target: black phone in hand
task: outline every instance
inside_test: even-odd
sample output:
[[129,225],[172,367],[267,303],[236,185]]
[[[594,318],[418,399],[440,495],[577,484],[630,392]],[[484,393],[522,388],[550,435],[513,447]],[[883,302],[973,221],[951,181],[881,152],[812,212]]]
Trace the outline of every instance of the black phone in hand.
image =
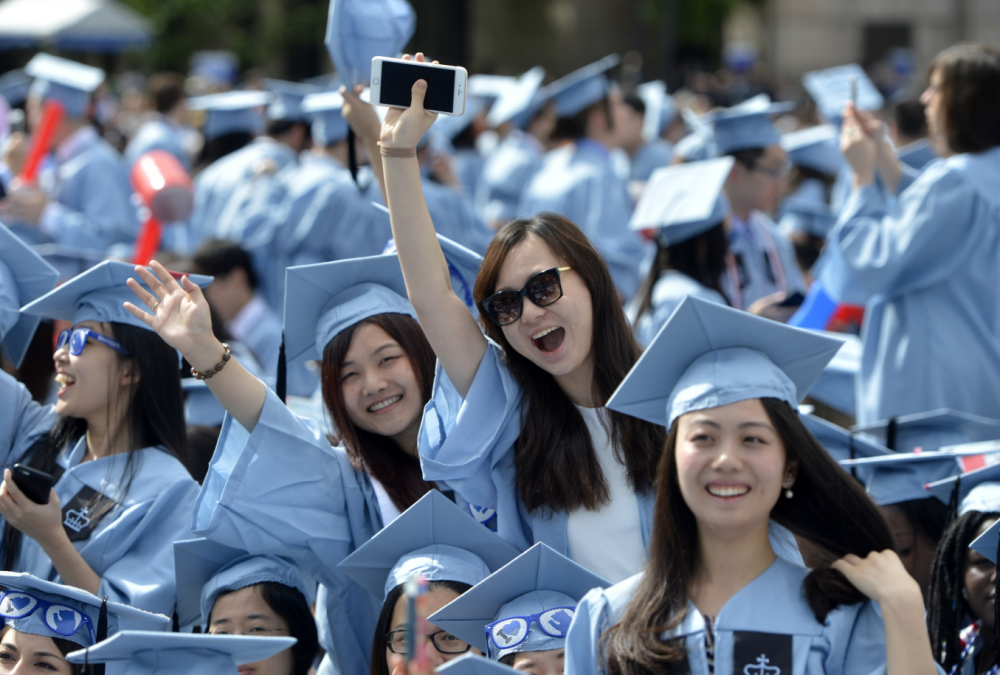
[[36,469],[16,463],[11,469],[13,481],[17,486],[29,499],[38,504],[48,504],[50,492],[56,482],[51,475]]

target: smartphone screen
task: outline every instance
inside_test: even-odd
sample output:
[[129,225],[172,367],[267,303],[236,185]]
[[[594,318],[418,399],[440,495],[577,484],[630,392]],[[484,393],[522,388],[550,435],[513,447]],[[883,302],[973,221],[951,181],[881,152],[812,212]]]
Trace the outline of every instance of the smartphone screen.
[[424,104],[425,109],[443,112],[453,112],[455,83],[455,71],[449,69],[431,68],[389,61],[382,61],[380,104],[401,107],[409,107],[411,100],[411,91],[414,83],[421,78],[429,83]]

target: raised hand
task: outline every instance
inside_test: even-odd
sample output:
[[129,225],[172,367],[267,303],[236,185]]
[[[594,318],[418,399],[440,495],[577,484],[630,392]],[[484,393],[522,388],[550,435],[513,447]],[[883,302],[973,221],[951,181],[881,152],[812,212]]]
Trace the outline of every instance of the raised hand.
[[217,363],[223,350],[213,334],[208,303],[199,287],[184,276],[179,283],[158,261],[151,261],[152,272],[141,265],[135,267],[136,274],[149,286],[149,292],[133,278],[127,281],[129,287],[150,311],[144,311],[132,303],[124,303],[125,309],[149,326],[169,345],[180,351],[197,370],[206,370]]
[[[389,108],[382,125],[380,139],[383,146],[399,148],[415,148],[437,118],[437,114],[424,110],[424,100],[427,89],[427,82],[419,79],[413,86],[411,96],[411,105],[408,109]],[[422,63],[426,62],[425,56],[418,52],[413,60]],[[404,55],[403,60],[411,60],[410,55]]]

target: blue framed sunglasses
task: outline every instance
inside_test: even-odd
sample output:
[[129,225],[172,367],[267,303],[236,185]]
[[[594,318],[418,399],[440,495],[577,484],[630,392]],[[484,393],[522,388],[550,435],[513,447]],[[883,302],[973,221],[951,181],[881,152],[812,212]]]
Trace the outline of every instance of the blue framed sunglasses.
[[551,637],[566,638],[575,613],[575,607],[558,607],[528,616],[507,617],[486,625],[485,631],[489,647],[491,651],[495,648],[500,651],[510,649],[525,642],[529,635],[531,622],[536,623],[542,632]]
[[130,354],[118,341],[98,333],[90,329],[82,327],[62,330],[59,334],[56,345],[56,351],[61,349],[69,343],[69,353],[74,356],[78,356],[82,354],[89,338],[92,338],[98,342],[115,350],[126,356],[130,356]]
[[2,591],[0,595],[0,617],[7,619],[23,619],[42,609],[43,624],[50,630],[59,635],[66,637],[74,636],[83,624],[87,626],[91,644],[96,644],[97,640],[95,630],[89,617],[77,610],[66,605],[48,602],[28,593],[21,591]]

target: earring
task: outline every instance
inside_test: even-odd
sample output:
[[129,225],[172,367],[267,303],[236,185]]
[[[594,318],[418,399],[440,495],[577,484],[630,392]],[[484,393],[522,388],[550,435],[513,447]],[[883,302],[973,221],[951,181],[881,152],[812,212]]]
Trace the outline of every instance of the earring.
[[791,482],[786,482],[785,486],[786,488],[785,493],[785,497],[788,499],[792,499],[794,494],[791,488],[792,484]]

